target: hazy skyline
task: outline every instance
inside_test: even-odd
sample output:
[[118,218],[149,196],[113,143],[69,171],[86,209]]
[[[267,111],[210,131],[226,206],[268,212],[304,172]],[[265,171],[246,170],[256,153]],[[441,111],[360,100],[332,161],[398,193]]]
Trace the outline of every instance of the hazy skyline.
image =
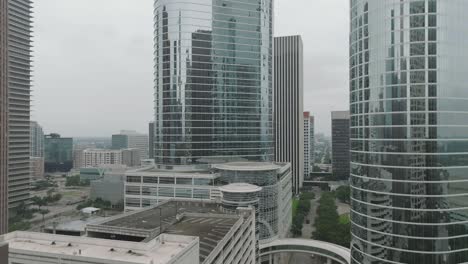
[[[42,0],[34,2],[34,74],[32,111],[32,120],[36,120],[43,126],[46,133],[54,132],[67,136],[79,137],[92,136],[109,136],[123,129],[147,133],[147,124],[153,117],[153,0]],[[330,134],[331,117],[330,112],[334,110],[348,110],[348,12],[349,4],[347,0],[275,0],[275,36],[301,34],[304,42],[304,110],[312,112],[316,117],[316,132]]]

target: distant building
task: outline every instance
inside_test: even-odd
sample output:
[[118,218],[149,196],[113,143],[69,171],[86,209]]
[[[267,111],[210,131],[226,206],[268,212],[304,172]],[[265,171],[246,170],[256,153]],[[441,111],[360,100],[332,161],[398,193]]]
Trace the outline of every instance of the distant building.
[[105,173],[103,177],[97,180],[91,181],[90,199],[94,200],[98,198],[108,201],[112,203],[112,205],[119,205],[123,206],[124,202],[124,190],[125,174],[125,170],[120,172],[110,171]]
[[303,118],[304,130],[304,178],[309,178],[312,171],[313,162],[314,140],[314,117],[310,115],[310,112],[304,112]]
[[42,157],[32,157],[30,158],[31,166],[31,178],[40,178],[44,177],[44,170],[45,172],[44,165],[44,158]]
[[83,167],[84,167],[83,155],[83,151],[86,150],[81,148],[78,149],[74,148],[73,153],[73,168],[75,169],[79,169]]
[[44,157],[44,135],[43,128],[36,122],[31,120],[30,125],[30,133],[31,153],[30,157]]
[[310,152],[309,150],[310,156],[310,164],[311,168],[310,172],[313,172],[313,168],[315,163],[315,118],[316,117],[312,116],[310,118],[310,128],[309,132],[310,142]]
[[333,178],[337,180],[347,180],[350,176],[350,115],[349,111],[333,111],[332,114],[332,168]]
[[101,165],[125,165],[129,167],[140,166],[141,162],[139,149],[121,149],[117,150],[95,149],[86,149],[81,152],[82,157],[81,159],[82,163],[82,167],[89,168],[97,167]]
[[148,158],[149,144],[149,140],[148,135],[140,134],[135,131],[129,131],[123,130],[118,134],[112,135],[112,149],[116,150],[120,149],[124,149],[133,148],[139,149],[140,153],[140,159],[144,159]]
[[304,173],[304,140],[303,117],[303,47],[301,36],[287,36],[283,37],[275,37],[274,40],[274,98],[274,118],[276,146],[275,155],[276,162],[290,162],[292,171],[293,192],[297,194],[302,186]]
[[148,133],[149,139],[149,159],[154,159],[154,139],[155,133],[154,128],[155,124],[154,122],[150,122],[148,127],[149,129],[149,135]]
[[70,171],[73,167],[73,138],[63,138],[58,134],[51,134],[45,136],[45,172],[66,172]]

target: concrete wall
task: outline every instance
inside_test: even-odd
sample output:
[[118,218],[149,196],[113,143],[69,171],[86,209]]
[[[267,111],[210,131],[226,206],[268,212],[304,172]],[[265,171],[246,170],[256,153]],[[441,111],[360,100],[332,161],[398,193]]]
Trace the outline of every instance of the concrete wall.
[[4,243],[6,244],[0,244],[0,263],[6,263],[4,264],[8,263],[8,244]]

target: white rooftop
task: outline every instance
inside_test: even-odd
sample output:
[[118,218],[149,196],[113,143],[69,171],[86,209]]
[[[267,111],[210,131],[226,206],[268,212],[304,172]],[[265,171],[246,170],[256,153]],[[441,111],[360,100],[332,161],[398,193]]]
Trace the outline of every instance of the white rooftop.
[[229,171],[264,171],[277,170],[283,167],[279,164],[266,162],[229,162],[231,163],[215,164],[214,163],[213,168]]
[[231,184],[220,187],[220,190],[223,192],[234,193],[250,193],[259,192],[263,189],[262,188],[255,185],[250,184],[246,183],[234,183],[232,184]]
[[169,263],[174,257],[185,252],[185,250],[198,245],[198,238],[194,237],[184,236],[168,235],[164,234],[147,243],[109,240],[86,237],[67,236],[29,232],[13,232],[0,237],[0,243],[4,242],[8,242],[10,252],[21,252],[28,251],[30,255],[35,253],[62,256],[72,256],[75,258],[89,258],[106,261],[117,261],[130,263],[147,264],[164,264]]

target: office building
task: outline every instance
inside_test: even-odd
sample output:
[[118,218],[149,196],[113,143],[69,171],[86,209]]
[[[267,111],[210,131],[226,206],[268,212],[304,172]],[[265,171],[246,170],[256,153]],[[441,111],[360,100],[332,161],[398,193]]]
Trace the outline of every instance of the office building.
[[35,121],[31,121],[30,124],[30,136],[31,152],[30,156],[33,157],[44,157],[44,140],[45,136],[43,130],[43,128]]
[[276,147],[275,152],[276,162],[290,162],[292,167],[293,183],[293,192],[297,194],[302,187],[304,172],[304,139],[303,116],[303,46],[301,36],[287,36],[283,37],[275,37],[274,42],[274,107],[274,116]]
[[95,149],[86,149],[81,152],[82,158],[82,167],[89,168],[98,167],[102,165],[125,165],[129,167],[140,166],[141,162],[140,157],[140,149],[121,149],[117,150]]
[[0,234],[8,232],[8,146],[8,71],[8,49],[3,47],[8,47],[8,16],[6,15],[8,12],[8,6],[6,1],[0,1],[0,77]]
[[468,204],[467,172],[468,168],[467,109],[468,89],[468,28],[467,23],[468,1],[437,0],[409,1],[377,1],[351,0],[350,68],[351,128],[352,240],[352,263],[468,263],[467,228],[468,214],[466,209]]
[[312,172],[314,147],[314,117],[309,113],[311,112],[304,112],[303,116],[304,138],[304,177],[305,179],[310,178],[310,173]]
[[149,134],[148,133],[149,139],[149,151],[148,155],[149,159],[154,159],[154,138],[155,134],[154,127],[154,122],[150,122],[148,126]]
[[58,134],[51,134],[45,136],[44,146],[45,152],[45,172],[67,172],[71,170],[73,166],[73,138],[63,138]]
[[29,199],[30,179],[30,107],[31,81],[31,67],[32,55],[31,48],[32,42],[31,38],[32,26],[32,5],[31,1],[25,0],[8,0],[8,12],[2,13],[8,15],[8,44],[1,47],[7,48],[8,68],[8,100],[2,103],[8,102],[8,123],[9,129],[8,133],[9,163],[8,170],[9,192],[9,207],[12,209]]
[[148,135],[138,133],[135,131],[131,131],[123,130],[118,134],[112,135],[112,149],[116,150],[123,149],[139,149],[141,159],[148,159],[149,141]]
[[258,218],[261,223],[259,237],[261,241],[271,241],[272,239],[285,237],[291,223],[292,184],[290,164],[282,164],[251,162],[234,162],[213,165],[209,168],[201,169],[196,169],[192,166],[169,170],[153,167],[133,170],[126,173],[125,192],[125,210],[137,210],[143,207],[155,205],[163,201],[174,199],[189,201],[221,202],[222,198],[221,187],[232,184],[249,184],[257,186],[262,189],[259,193],[259,213]]
[[155,1],[154,19],[155,31],[155,129],[154,147],[156,164],[163,164],[168,166],[198,164],[229,161],[272,161],[274,146],[272,124],[272,72],[273,0],[257,1],[248,0],[241,3],[227,2],[219,3],[209,0],[197,0],[185,1],[176,9],[172,0]]
[[333,179],[338,180],[348,180],[350,175],[350,116],[349,111],[333,111],[332,114],[331,126],[332,130],[332,169]]

